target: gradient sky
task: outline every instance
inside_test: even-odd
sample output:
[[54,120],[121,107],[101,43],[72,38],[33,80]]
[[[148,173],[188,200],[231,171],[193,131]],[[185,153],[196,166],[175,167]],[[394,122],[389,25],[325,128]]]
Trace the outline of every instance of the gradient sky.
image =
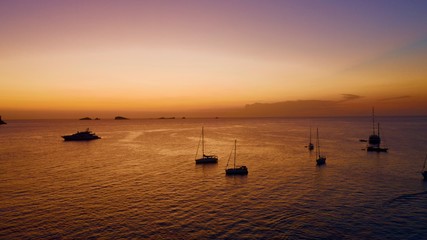
[[288,102],[307,100],[350,102],[355,109],[366,109],[367,116],[372,105],[381,106],[391,114],[427,114],[427,1],[340,1],[223,0],[211,1],[39,1],[1,0],[0,8],[0,115],[14,117],[24,111],[110,111],[115,112],[192,111],[203,109],[243,108],[246,104]]

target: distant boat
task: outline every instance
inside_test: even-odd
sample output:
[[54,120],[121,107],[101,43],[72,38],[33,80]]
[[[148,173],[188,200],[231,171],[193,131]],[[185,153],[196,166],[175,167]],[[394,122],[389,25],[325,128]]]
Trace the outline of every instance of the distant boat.
[[100,139],[100,137],[90,131],[88,127],[87,130],[82,132],[80,132],[74,133],[76,134],[62,136],[63,139],[64,137],[64,141],[86,141],[91,140]]
[[314,144],[312,142],[312,133],[311,128],[310,126],[310,130],[309,141],[308,148],[311,152],[314,148]]
[[[205,155],[204,148],[204,129],[202,126],[202,133],[200,141],[199,139],[199,144],[196,153],[196,158],[195,160],[196,164],[214,163],[217,163],[218,161],[218,157],[215,155]],[[200,144],[201,141],[202,147],[202,157],[198,159],[197,158],[199,148]]]
[[369,136],[367,148],[366,148],[368,152],[387,152],[388,150],[388,148],[381,147],[380,127],[379,122],[378,124],[378,129],[376,134],[375,127],[374,108],[372,110],[373,132],[372,135]]
[[427,155],[426,156],[423,167],[421,172],[422,176],[423,174],[424,180],[427,180],[427,171],[426,167]]
[[228,168],[229,162],[231,157],[231,153],[229,158],[230,159],[228,159],[225,171],[226,171],[226,175],[247,175],[248,173],[248,169],[246,166],[242,166],[236,167],[236,150],[237,140],[235,140],[234,153],[234,157],[233,166],[232,168]]
[[88,117],[83,117],[85,118],[81,118],[78,120],[92,120],[92,118]]
[[0,115],[0,125],[4,124],[8,124],[2,120]]
[[316,161],[317,165],[324,165],[326,162],[326,156],[322,156],[320,151],[319,138],[319,132],[317,127],[317,132],[316,149]]

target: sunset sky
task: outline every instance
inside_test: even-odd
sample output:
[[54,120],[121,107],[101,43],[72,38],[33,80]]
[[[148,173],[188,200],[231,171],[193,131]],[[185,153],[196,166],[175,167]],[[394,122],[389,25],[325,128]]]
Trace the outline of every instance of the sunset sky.
[[[144,112],[178,113],[227,111],[232,116],[231,109],[238,109],[248,115],[254,104],[271,107],[271,112],[261,113],[267,115],[311,115],[294,111],[274,112],[289,106],[297,107],[302,104],[315,115],[369,115],[372,105],[389,115],[427,115],[427,1],[331,1],[228,0],[206,1],[43,1],[1,0],[0,6],[0,114],[5,118],[31,118],[36,111],[55,115],[55,110],[65,116],[74,117],[93,112],[94,116],[101,113],[124,113],[144,117]],[[319,110],[317,106],[325,103],[338,106],[331,112]]]

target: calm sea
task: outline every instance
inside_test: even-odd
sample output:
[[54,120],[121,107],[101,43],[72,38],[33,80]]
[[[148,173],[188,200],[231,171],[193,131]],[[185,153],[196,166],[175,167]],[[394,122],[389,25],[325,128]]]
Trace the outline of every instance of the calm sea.
[[[422,117],[380,118],[383,140],[389,148],[389,153],[368,153],[362,149],[366,146],[358,139],[366,139],[372,131],[370,118],[324,118],[302,119],[295,118],[235,119],[178,119],[113,121],[44,120],[8,121],[7,125],[0,126],[0,239],[87,239],[275,239],[427,239],[427,182],[423,181],[420,173],[427,150],[427,117]],[[305,149],[308,142],[310,126],[319,128],[321,149],[327,157],[326,166],[316,167],[314,154]],[[195,165],[194,160],[203,125],[205,129],[206,153],[219,155],[218,165]],[[226,177],[224,169],[234,143],[237,138],[237,164],[247,165],[249,176]],[[103,139],[87,142],[64,142],[60,136],[89,128]]]

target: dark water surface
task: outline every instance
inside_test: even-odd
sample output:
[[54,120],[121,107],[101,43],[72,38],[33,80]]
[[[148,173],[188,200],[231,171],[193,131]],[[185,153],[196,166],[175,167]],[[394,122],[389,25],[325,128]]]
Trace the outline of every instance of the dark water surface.
[[[427,183],[423,181],[420,172],[427,149],[427,117],[406,118],[381,118],[383,139],[390,149],[388,153],[367,153],[359,139],[368,137],[371,132],[370,118],[268,119],[193,119],[113,121],[43,120],[11,121],[0,127],[0,239],[102,238],[107,239],[282,239],[427,239]],[[320,130],[322,151],[327,155],[327,165],[316,168],[315,156],[303,147],[308,144],[309,123]],[[206,153],[219,155],[218,165],[195,165],[194,160],[202,126],[205,126]],[[249,176],[227,177],[224,170],[235,139],[237,139],[237,161],[249,168]],[[83,130],[89,127],[103,139],[87,142],[64,142],[60,136]]]

